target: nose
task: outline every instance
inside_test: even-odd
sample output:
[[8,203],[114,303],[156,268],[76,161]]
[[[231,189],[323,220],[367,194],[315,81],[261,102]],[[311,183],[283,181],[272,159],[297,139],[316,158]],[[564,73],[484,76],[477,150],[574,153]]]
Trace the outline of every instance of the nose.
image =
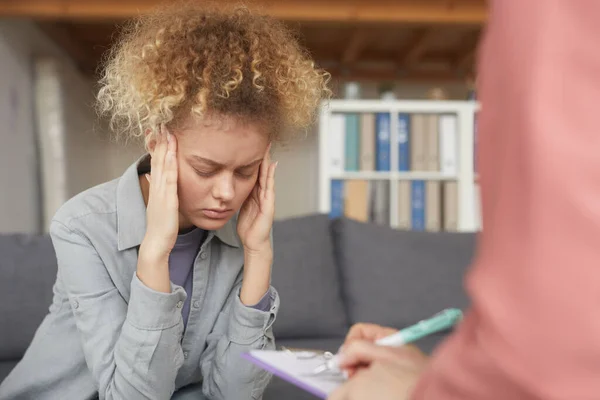
[[233,175],[228,173],[224,173],[219,176],[213,188],[213,196],[217,199],[221,201],[226,202],[230,201],[234,198],[235,192]]

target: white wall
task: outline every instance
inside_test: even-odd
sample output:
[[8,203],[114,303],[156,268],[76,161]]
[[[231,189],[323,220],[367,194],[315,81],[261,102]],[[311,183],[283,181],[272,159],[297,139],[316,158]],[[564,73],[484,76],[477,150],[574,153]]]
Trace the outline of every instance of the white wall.
[[[124,148],[111,140],[106,128],[97,118],[92,106],[94,101],[95,85],[81,74],[66,55],[30,21],[13,19],[0,19],[0,232],[24,232],[29,233],[42,231],[58,206],[67,199],[85,189],[118,176],[139,155],[139,149],[132,146]],[[47,133],[47,118],[40,118],[54,111],[61,115],[53,115],[56,125],[53,133],[61,135],[64,157],[64,171],[47,167],[44,171],[50,187],[45,190],[57,189],[60,184],[60,174],[64,172],[65,189],[52,199],[47,192],[45,200],[39,166],[49,149],[37,149],[37,135]],[[57,86],[49,86],[59,95],[54,101],[55,110],[45,110],[39,95],[39,65],[45,63],[46,78],[53,74]],[[56,149],[50,149],[49,155],[56,154]],[[49,205],[44,208],[44,199]]]
[[35,141],[35,130],[33,120],[32,68],[31,61],[34,39],[20,22],[0,20],[0,232],[34,232],[39,229],[41,222],[37,168],[37,155]]

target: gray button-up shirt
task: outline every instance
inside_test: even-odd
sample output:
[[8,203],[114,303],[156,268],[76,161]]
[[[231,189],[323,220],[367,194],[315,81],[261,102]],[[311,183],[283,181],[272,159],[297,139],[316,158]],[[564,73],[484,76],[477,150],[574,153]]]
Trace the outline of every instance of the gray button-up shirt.
[[209,232],[195,259],[189,318],[185,332],[181,311],[187,295],[182,287],[172,284],[172,293],[159,293],[145,286],[136,276],[137,252],[146,231],[145,206],[138,179],[138,161],[120,178],[85,191],[67,202],[54,217],[50,230],[58,261],[58,274],[49,313],[42,323],[22,360],[0,386],[0,399],[89,399],[97,396],[101,399],[168,399],[182,387],[197,383],[206,398],[231,400],[260,398],[271,376],[241,358],[241,354],[252,349],[271,349],[275,347],[272,329],[279,303],[277,292],[270,287],[271,307],[267,312],[243,305],[239,299],[244,256],[236,230],[236,219],[232,219],[221,230]]

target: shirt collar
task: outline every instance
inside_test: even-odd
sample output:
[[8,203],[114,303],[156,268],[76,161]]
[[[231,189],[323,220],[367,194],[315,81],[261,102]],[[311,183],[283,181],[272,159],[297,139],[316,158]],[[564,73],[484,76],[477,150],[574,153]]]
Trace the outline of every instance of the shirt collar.
[[[116,194],[118,249],[120,251],[132,248],[140,245],[146,233],[146,208],[139,182],[139,177],[138,170],[141,164],[147,162],[149,158],[149,153],[142,156],[126,170],[119,180]],[[234,247],[240,247],[241,243],[237,234],[237,214],[220,229],[209,233],[207,240],[210,240],[214,236],[227,245]]]

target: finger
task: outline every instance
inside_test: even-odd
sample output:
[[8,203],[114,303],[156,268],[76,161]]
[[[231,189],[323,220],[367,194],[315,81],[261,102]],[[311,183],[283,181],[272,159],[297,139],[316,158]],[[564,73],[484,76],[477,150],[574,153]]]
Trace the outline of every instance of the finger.
[[345,368],[344,371],[348,379],[352,378],[366,366],[359,366],[347,368]]
[[397,330],[392,328],[384,327],[379,325],[366,323],[360,323],[354,325],[350,330],[347,335],[345,340],[345,344],[349,343],[356,340],[364,340],[373,342],[384,337],[388,336],[397,332]]
[[274,162],[269,166],[268,171],[265,188],[264,190],[263,199],[269,204],[274,202],[274,198],[275,194],[274,192],[275,182],[275,173],[278,162]]
[[259,179],[260,193],[259,193],[261,198],[264,197],[264,194],[266,187],[268,176],[268,171],[270,164],[270,154],[271,144],[269,144],[266,151],[260,166],[260,175]]
[[398,362],[404,356],[405,352],[399,348],[393,348],[385,346],[380,346],[370,342],[357,340],[348,344],[339,355],[339,366],[344,369],[365,365],[369,365],[375,361],[384,362]]
[[152,172],[156,185],[159,186],[163,183],[163,173],[165,164],[165,160],[167,151],[167,139],[165,133],[161,131],[158,135],[159,139],[155,148],[153,158],[155,163],[151,166],[156,170],[152,171]]
[[349,398],[351,387],[352,384],[349,382],[342,385],[330,394],[327,398],[327,400],[349,400]]
[[[177,141],[176,137],[167,130],[165,128],[165,134],[167,146],[166,152],[167,151],[166,157],[167,156],[175,156],[177,152]],[[168,159],[164,160],[167,161]]]
[[169,194],[176,194],[177,188],[178,169],[177,158],[177,141],[174,135],[168,132],[167,131],[168,145],[168,149],[166,157],[165,166],[165,183]]

